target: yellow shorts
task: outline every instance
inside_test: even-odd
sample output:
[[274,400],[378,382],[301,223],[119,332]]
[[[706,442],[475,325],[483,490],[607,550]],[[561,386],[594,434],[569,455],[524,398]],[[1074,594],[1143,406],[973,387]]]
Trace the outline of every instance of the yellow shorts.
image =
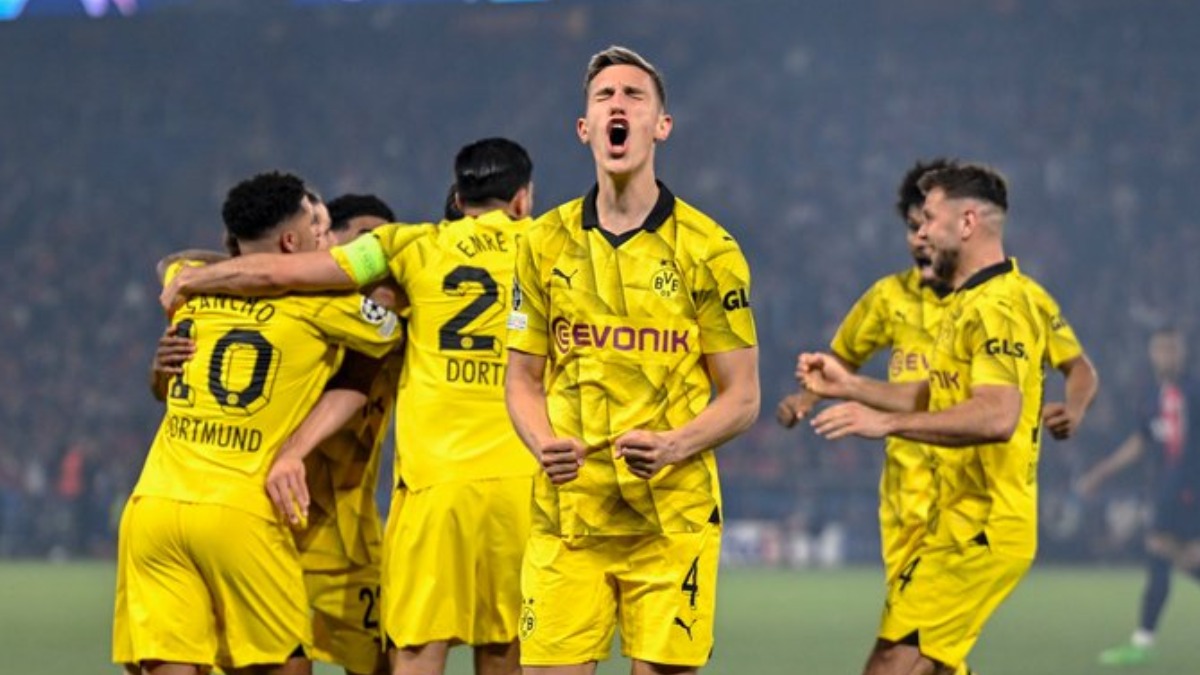
[[129,625],[130,621],[127,597],[126,576],[128,564],[126,560],[128,547],[126,534],[128,517],[131,512],[129,507],[133,500],[129,501],[123,509],[119,529],[120,535],[118,541],[113,628],[112,657],[113,663],[124,665],[137,663],[135,656]]
[[531,526],[532,477],[522,477],[441,484],[418,490],[409,489],[403,499],[393,501],[385,534],[383,564],[383,627],[388,642],[402,648],[438,641],[476,645],[509,643],[516,639],[517,622],[521,608],[520,577],[521,559]]
[[881,534],[881,550],[885,571],[885,579],[890,583],[912,557],[926,535],[929,512],[932,501],[932,466],[924,447],[905,444],[900,447],[887,447],[880,483],[879,519]]
[[619,623],[624,656],[650,663],[698,667],[705,665],[712,651],[716,586],[721,527],[711,523],[698,532],[659,535],[565,538],[537,533],[529,539],[522,570],[523,606],[520,627],[522,665],[535,666],[575,665],[608,658],[614,633]]
[[305,571],[304,578],[309,604],[312,610],[313,647],[311,654],[313,659],[338,665],[354,673],[373,673],[386,665],[386,656],[382,648],[379,631],[380,576],[378,567],[363,566],[346,570],[330,571]]
[[191,503],[148,497],[131,498],[120,534],[119,549],[124,551],[125,610],[133,659],[241,667],[256,664],[283,664],[300,649],[306,654],[312,641],[302,575],[292,536],[285,526],[224,505]]
[[961,546],[922,546],[890,583],[878,637],[893,642],[916,644],[924,656],[950,667],[957,667],[965,660],[989,617],[1016,586],[1032,564],[1032,560],[1011,557],[993,552],[987,544],[972,541]]

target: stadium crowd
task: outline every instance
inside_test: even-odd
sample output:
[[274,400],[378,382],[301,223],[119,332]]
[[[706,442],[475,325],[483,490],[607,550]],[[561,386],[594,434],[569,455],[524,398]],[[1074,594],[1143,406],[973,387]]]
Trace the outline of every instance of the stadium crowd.
[[[298,170],[331,196],[352,190],[384,195],[408,221],[439,215],[452,149],[473,138],[501,134],[520,140],[533,154],[540,206],[556,203],[590,178],[568,123],[582,106],[577,65],[587,54],[613,41],[635,44],[670,73],[671,111],[686,134],[665,146],[660,159],[663,179],[737,234],[751,263],[763,365],[764,415],[753,429],[719,453],[729,518],[776,520],[815,532],[835,524],[847,533],[849,558],[872,561],[878,540],[874,517],[880,456],[878,444],[853,441],[830,446],[805,430],[784,431],[771,420],[770,406],[796,386],[791,376],[797,350],[824,346],[844,312],[873,279],[904,266],[901,223],[891,208],[895,183],[915,158],[944,154],[987,160],[1007,174],[1012,186],[1011,251],[1058,299],[1096,363],[1105,384],[1077,440],[1044,444],[1041,468],[1046,558],[1120,557],[1137,552],[1136,516],[1144,481],[1135,473],[1117,482],[1079,515],[1066,497],[1078,472],[1118,443],[1131,425],[1130,394],[1148,381],[1144,343],[1151,327],[1169,319],[1195,334],[1200,308],[1200,269],[1185,256],[1200,249],[1190,178],[1200,173],[1200,96],[1189,71],[1200,58],[1195,20],[1166,9],[1151,16],[1126,3],[1009,1],[969,10],[947,0],[910,0],[829,11],[755,3],[632,3],[620,21],[585,4],[522,9],[471,7],[358,7],[269,13],[237,8],[93,23],[33,21],[2,28],[0,57],[6,63],[0,143],[0,427],[0,556],[107,555],[113,547],[119,514],[162,412],[146,387],[150,355],[163,324],[152,267],[170,250],[220,243],[220,197],[239,176],[275,166]],[[937,31],[969,11],[984,11],[993,30]]]

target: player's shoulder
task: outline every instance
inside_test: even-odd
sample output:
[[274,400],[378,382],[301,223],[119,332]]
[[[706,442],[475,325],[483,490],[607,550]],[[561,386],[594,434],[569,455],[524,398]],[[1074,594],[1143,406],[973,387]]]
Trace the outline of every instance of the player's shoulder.
[[728,242],[736,247],[736,240],[726,228],[698,208],[676,196],[673,214],[677,226],[682,236],[690,236],[713,243]]
[[186,267],[201,267],[205,265],[205,262],[181,257],[175,257],[177,258],[165,260],[162,268],[161,279],[164,287],[170,284],[173,279]]
[[583,221],[583,209],[584,197],[578,197],[553,208],[536,218],[528,228],[529,236],[545,237],[574,230],[582,229]]
[[372,230],[369,234],[378,240],[386,252],[393,254],[414,244],[431,239],[436,233],[438,228],[437,224],[425,222],[419,223],[411,223],[395,222],[381,225]]

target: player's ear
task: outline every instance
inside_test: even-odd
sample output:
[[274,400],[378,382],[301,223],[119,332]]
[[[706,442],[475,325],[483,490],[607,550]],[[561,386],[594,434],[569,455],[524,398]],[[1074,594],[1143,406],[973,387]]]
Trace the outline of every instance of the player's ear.
[[589,142],[589,137],[585,118],[578,118],[576,131],[579,139],[582,144],[587,145]]
[[510,201],[508,211],[514,218],[519,219],[526,218],[530,216],[532,212],[532,197],[533,186],[531,182],[518,190]]
[[666,141],[670,134],[673,127],[673,117],[669,114],[664,112],[659,115],[655,130],[654,140],[657,142],[662,142]]
[[299,239],[295,232],[288,230],[281,233],[279,241],[280,245],[280,249],[282,252],[291,253],[298,251],[299,247]]

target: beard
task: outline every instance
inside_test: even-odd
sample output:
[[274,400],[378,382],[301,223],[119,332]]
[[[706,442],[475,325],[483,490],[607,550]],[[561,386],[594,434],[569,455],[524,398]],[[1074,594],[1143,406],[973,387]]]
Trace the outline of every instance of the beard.
[[[960,255],[959,251],[957,250],[942,250],[933,256],[932,265],[932,272],[937,284],[949,288],[953,282],[953,279],[958,267]],[[934,282],[929,285],[933,286]]]

